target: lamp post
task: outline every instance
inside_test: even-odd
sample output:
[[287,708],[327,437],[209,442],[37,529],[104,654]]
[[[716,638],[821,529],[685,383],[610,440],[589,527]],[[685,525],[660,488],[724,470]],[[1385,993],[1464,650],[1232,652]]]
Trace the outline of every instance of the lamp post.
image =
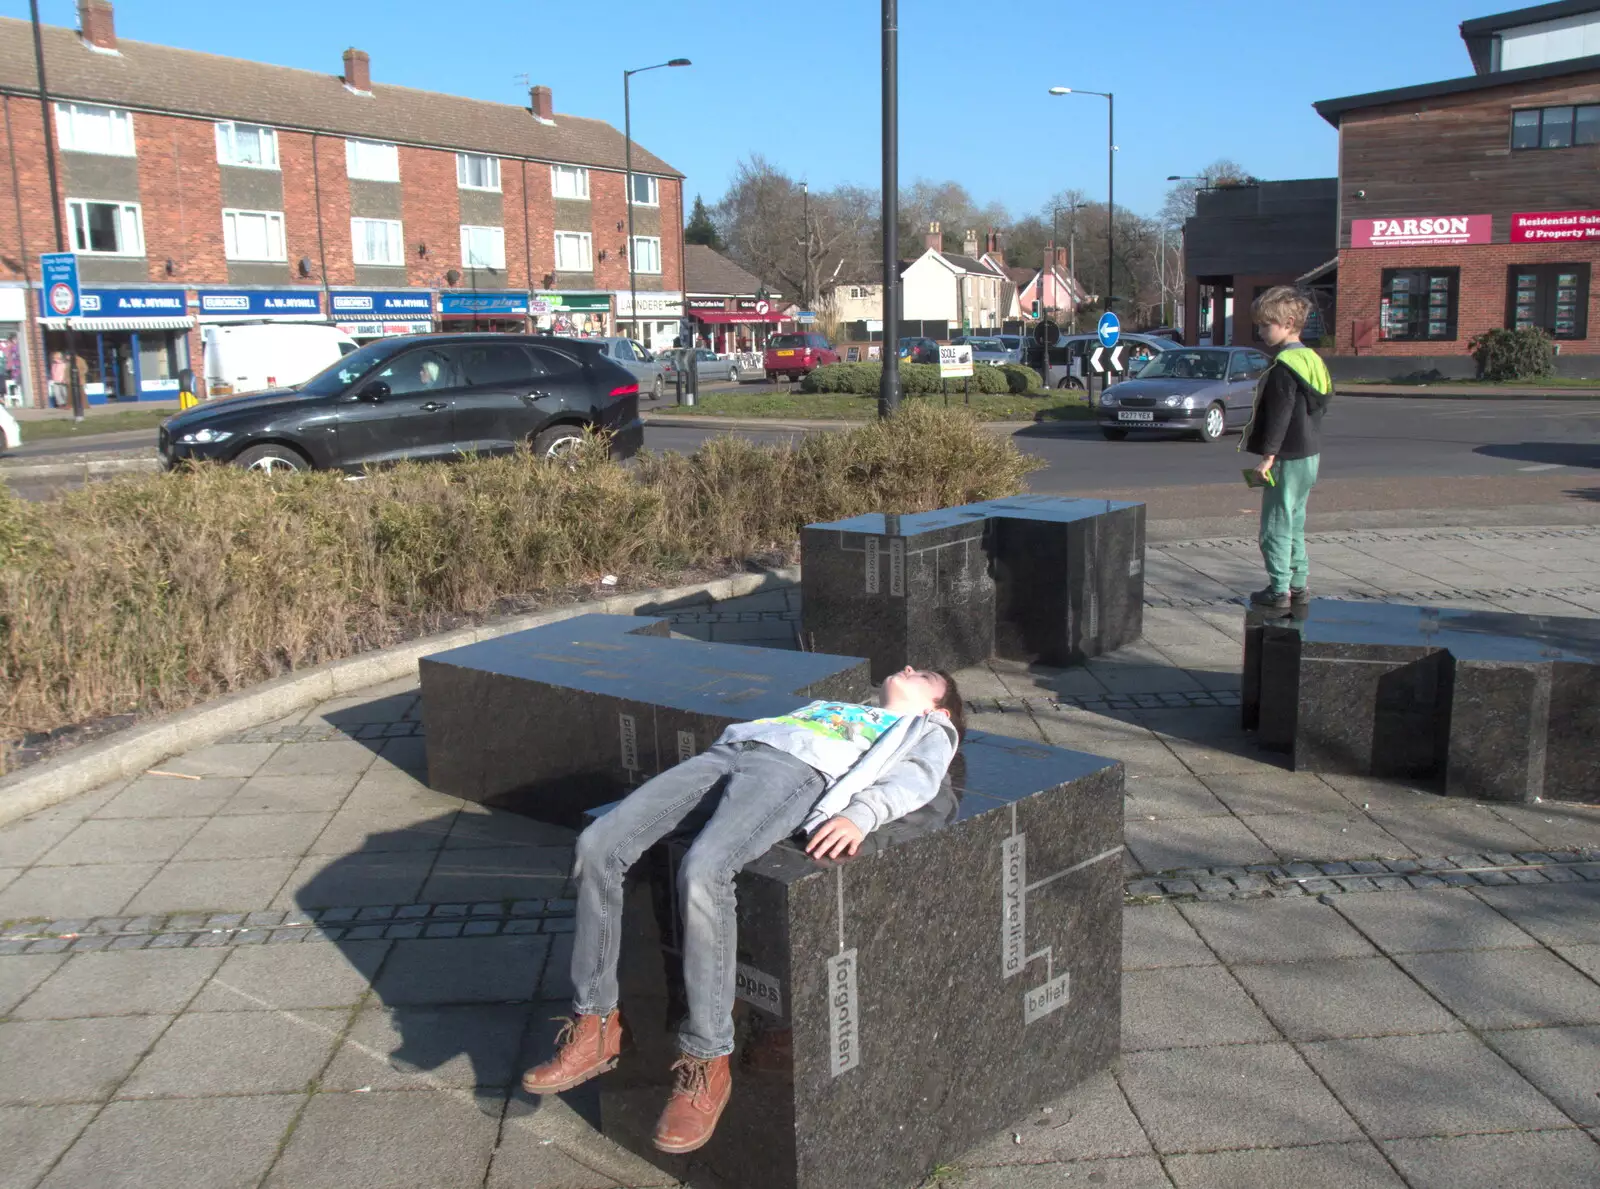
[[898,410],[900,402],[900,384],[898,355],[900,279],[898,269],[898,209],[897,0],[882,0],[882,177],[883,319],[883,349],[878,411],[880,418],[890,417]]
[[625,114],[625,191],[628,235],[627,254],[629,266],[630,294],[630,314],[637,332],[639,320],[637,309],[634,225],[634,205],[633,176],[631,166],[631,109],[629,84],[632,75],[666,67],[685,67],[691,65],[690,59],[676,58],[665,62],[643,68],[623,71]]
[[807,181],[802,180],[799,184],[803,205],[803,226],[804,230],[803,253],[802,300],[807,310],[811,310],[810,283],[810,262],[809,253],[811,237],[809,223],[809,194]]
[[1050,87],[1049,94],[1057,96],[1075,94],[1090,95],[1107,98],[1108,102],[1108,261],[1107,292],[1105,302],[1106,309],[1110,310],[1115,302],[1114,288],[1114,222],[1115,218],[1114,195],[1114,164],[1116,148],[1114,140],[1114,93],[1081,90],[1065,87]]

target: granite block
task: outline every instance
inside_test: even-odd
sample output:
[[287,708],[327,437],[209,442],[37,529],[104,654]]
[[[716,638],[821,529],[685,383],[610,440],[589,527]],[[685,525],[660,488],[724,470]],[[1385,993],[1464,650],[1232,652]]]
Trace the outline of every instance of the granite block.
[[1445,790],[1448,794],[1479,799],[1509,801],[1531,801],[1543,796],[1547,725],[1550,711],[1551,669],[1550,664],[1459,661],[1455,666],[1449,721],[1448,751],[1445,760]]
[[1558,661],[1551,665],[1550,702],[1544,773],[1544,796],[1548,799],[1600,804],[1600,719],[1600,667],[1592,662],[1585,664]]

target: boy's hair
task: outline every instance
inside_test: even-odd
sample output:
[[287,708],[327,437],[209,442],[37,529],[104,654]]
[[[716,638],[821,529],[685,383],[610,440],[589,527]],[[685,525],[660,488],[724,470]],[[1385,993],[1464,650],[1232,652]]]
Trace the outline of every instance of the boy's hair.
[[944,710],[949,716],[957,732],[959,745],[964,739],[966,732],[966,721],[964,703],[960,691],[954,678],[948,671],[936,670],[936,674],[945,681],[945,691],[935,704],[935,708]]
[[1257,323],[1271,323],[1294,330],[1304,329],[1314,304],[1306,293],[1292,286],[1280,285],[1268,289],[1255,299],[1252,306],[1252,314]]

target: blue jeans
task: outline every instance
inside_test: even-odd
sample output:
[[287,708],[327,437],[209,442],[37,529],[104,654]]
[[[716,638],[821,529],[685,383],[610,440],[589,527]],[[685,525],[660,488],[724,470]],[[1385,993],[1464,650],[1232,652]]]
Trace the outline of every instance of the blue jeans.
[[681,863],[678,876],[683,932],[683,969],[688,1015],[679,1033],[680,1047],[691,1056],[706,1059],[730,1054],[735,1044],[732,1012],[735,990],[737,921],[734,876],[745,865],[798,828],[826,786],[823,774],[796,758],[764,743],[716,744],[711,749],[650,779],[581,833],[577,841],[574,874],[579,890],[571,972],[578,1013],[607,1014],[617,1006],[624,876],[645,850],[679,827],[693,813],[710,814]]

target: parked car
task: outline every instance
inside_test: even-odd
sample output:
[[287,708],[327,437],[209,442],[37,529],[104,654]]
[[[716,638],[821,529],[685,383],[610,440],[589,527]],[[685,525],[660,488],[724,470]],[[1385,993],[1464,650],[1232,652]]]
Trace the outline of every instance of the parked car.
[[582,341],[601,344],[605,355],[637,378],[641,393],[648,392],[652,399],[659,400],[664,396],[667,373],[664,364],[651,352],[633,340],[625,337],[599,337]]
[[937,365],[939,361],[939,344],[932,338],[909,336],[899,339],[899,358],[911,362]]
[[965,336],[964,343],[971,348],[974,363],[983,363],[997,366],[1020,363],[1020,349],[1007,347],[1000,337]]
[[1134,429],[1183,430],[1209,442],[1220,438],[1227,430],[1245,427],[1251,418],[1257,381],[1272,362],[1262,350],[1245,347],[1175,347],[1154,356],[1134,378],[1107,388],[1101,396],[1098,422],[1106,439],[1122,440]]
[[840,362],[839,354],[821,333],[807,333],[774,334],[768,341],[764,356],[764,369],[768,378],[774,381],[781,379],[794,380],[825,364]]
[[1166,326],[1155,326],[1139,332],[1150,336],[1167,338],[1181,345],[1183,344],[1183,333],[1181,328]]
[[[1062,336],[1050,350],[1052,372],[1051,379],[1057,389],[1083,389],[1083,377],[1092,373],[1090,359],[1095,348],[1100,346],[1097,334],[1087,333]],[[1133,375],[1157,354],[1174,348],[1176,344],[1169,339],[1141,333],[1120,335],[1119,344],[1124,346],[1122,358],[1125,373]],[[1027,364],[1037,369],[1043,369],[1042,353],[1036,345],[1031,348]]]
[[357,343],[346,333],[331,325],[298,323],[247,323],[239,324],[209,324],[202,327],[204,395],[210,397],[227,396],[295,386],[324,370],[331,364],[357,349]]
[[[697,377],[702,381],[713,380],[727,380],[737,383],[749,372],[742,372],[737,358],[726,358],[707,348],[695,348]],[[665,378],[669,381],[675,380],[678,352],[663,352],[661,358]]]
[[451,334],[390,337],[363,346],[298,387],[202,404],[168,419],[160,428],[157,445],[166,468],[201,460],[227,462],[258,471],[337,469],[354,472],[364,467],[408,460],[450,459],[462,454],[501,455],[525,446],[546,457],[557,457],[578,445],[589,427],[612,431],[612,453],[623,458],[636,453],[643,443],[636,378],[602,351],[597,340],[502,334]]

